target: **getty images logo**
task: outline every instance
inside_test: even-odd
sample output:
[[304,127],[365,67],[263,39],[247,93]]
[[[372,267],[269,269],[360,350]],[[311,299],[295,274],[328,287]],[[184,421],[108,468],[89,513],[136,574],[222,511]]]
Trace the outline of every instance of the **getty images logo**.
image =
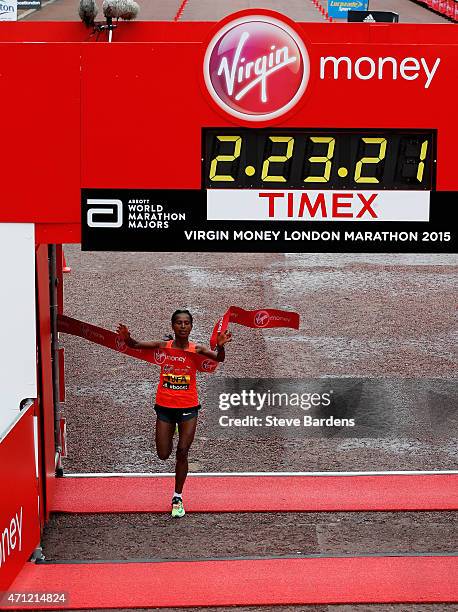
[[207,49],[204,61],[204,78],[208,91],[216,104],[233,116],[250,122],[270,120],[280,116],[288,111],[298,102],[305,90],[309,77],[309,57],[301,37],[288,25],[279,19],[264,15],[251,15],[238,18],[228,23],[214,36]]
[[87,204],[91,207],[87,211],[87,226],[93,228],[120,228],[123,223],[123,202],[117,199],[88,199]]

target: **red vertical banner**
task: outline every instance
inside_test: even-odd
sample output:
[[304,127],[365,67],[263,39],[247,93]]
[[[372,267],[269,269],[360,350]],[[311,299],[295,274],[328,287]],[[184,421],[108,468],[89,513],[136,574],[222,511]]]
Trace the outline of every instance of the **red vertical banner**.
[[34,409],[31,405],[20,417],[18,421],[0,442],[0,472],[1,492],[0,515],[0,593],[8,588],[39,543],[40,533],[38,486],[35,457],[34,430]]

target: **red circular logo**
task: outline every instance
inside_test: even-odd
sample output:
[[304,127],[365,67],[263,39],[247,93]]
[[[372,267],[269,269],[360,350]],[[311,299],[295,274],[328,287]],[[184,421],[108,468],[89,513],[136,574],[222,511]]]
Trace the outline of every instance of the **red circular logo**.
[[125,352],[127,350],[127,346],[125,342],[121,337],[117,336],[115,340],[116,351],[117,350],[121,352]]
[[214,371],[218,365],[216,361],[207,359],[202,362],[202,366],[203,370],[210,372]]
[[254,318],[254,322],[257,327],[264,327],[268,325],[270,318],[269,314],[267,311],[261,310],[256,313]]
[[163,364],[166,359],[166,354],[162,351],[159,349],[160,350],[155,350],[153,355],[155,363],[159,365]]
[[227,24],[214,36],[207,49],[204,61],[204,78],[209,92],[216,104],[233,116],[249,121],[266,121],[280,116],[288,111],[298,102],[305,90],[309,77],[309,56],[302,40],[290,26],[276,18],[263,15],[257,15],[248,17],[242,17]]

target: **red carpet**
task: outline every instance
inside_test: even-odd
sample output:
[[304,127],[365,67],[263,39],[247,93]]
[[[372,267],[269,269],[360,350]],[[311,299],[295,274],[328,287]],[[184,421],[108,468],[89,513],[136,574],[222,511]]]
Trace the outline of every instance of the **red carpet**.
[[[380,476],[270,476],[190,477],[187,481],[185,490],[186,512],[261,512],[290,511],[395,511],[418,510],[458,510],[458,475],[384,475]],[[168,512],[171,496],[174,490],[172,477],[131,477],[77,478],[56,478],[56,493],[49,510],[56,512],[83,513],[144,512]]]
[[[150,563],[49,565],[27,564],[10,590],[14,592],[67,592],[69,600],[65,605],[59,604],[58,609],[85,609],[104,608],[212,606],[300,604],[419,602],[458,602],[458,559],[453,557],[367,557],[363,558],[332,558]],[[42,609],[52,609],[52,605],[45,605]]]

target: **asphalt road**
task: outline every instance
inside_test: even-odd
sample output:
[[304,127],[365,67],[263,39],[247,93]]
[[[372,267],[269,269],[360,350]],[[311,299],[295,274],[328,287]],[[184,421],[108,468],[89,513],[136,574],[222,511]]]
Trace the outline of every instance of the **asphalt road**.
[[[226,362],[215,374],[198,377],[203,407],[191,458],[191,471],[338,471],[456,469],[456,408],[455,329],[456,257],[448,255],[216,254],[108,253],[82,253],[77,245],[65,248],[73,272],[65,277],[65,314],[113,330],[119,321],[126,323],[135,338],[146,340],[160,339],[170,328],[170,314],[177,308],[188,307],[196,318],[191,338],[206,344],[216,319],[232,304],[246,308],[273,307],[295,310],[301,314],[300,329],[255,330],[233,325],[234,340],[227,350]],[[67,399],[63,409],[67,420],[69,456],[65,463],[66,472],[173,472],[173,460],[158,461],[152,445],[154,423],[153,402],[159,369],[75,337],[61,336],[65,351]],[[347,385],[346,408],[365,427],[336,431],[319,429],[312,435],[291,435],[279,429],[266,438],[218,428],[218,392],[233,388],[243,378],[276,389],[285,378],[336,389]]]

